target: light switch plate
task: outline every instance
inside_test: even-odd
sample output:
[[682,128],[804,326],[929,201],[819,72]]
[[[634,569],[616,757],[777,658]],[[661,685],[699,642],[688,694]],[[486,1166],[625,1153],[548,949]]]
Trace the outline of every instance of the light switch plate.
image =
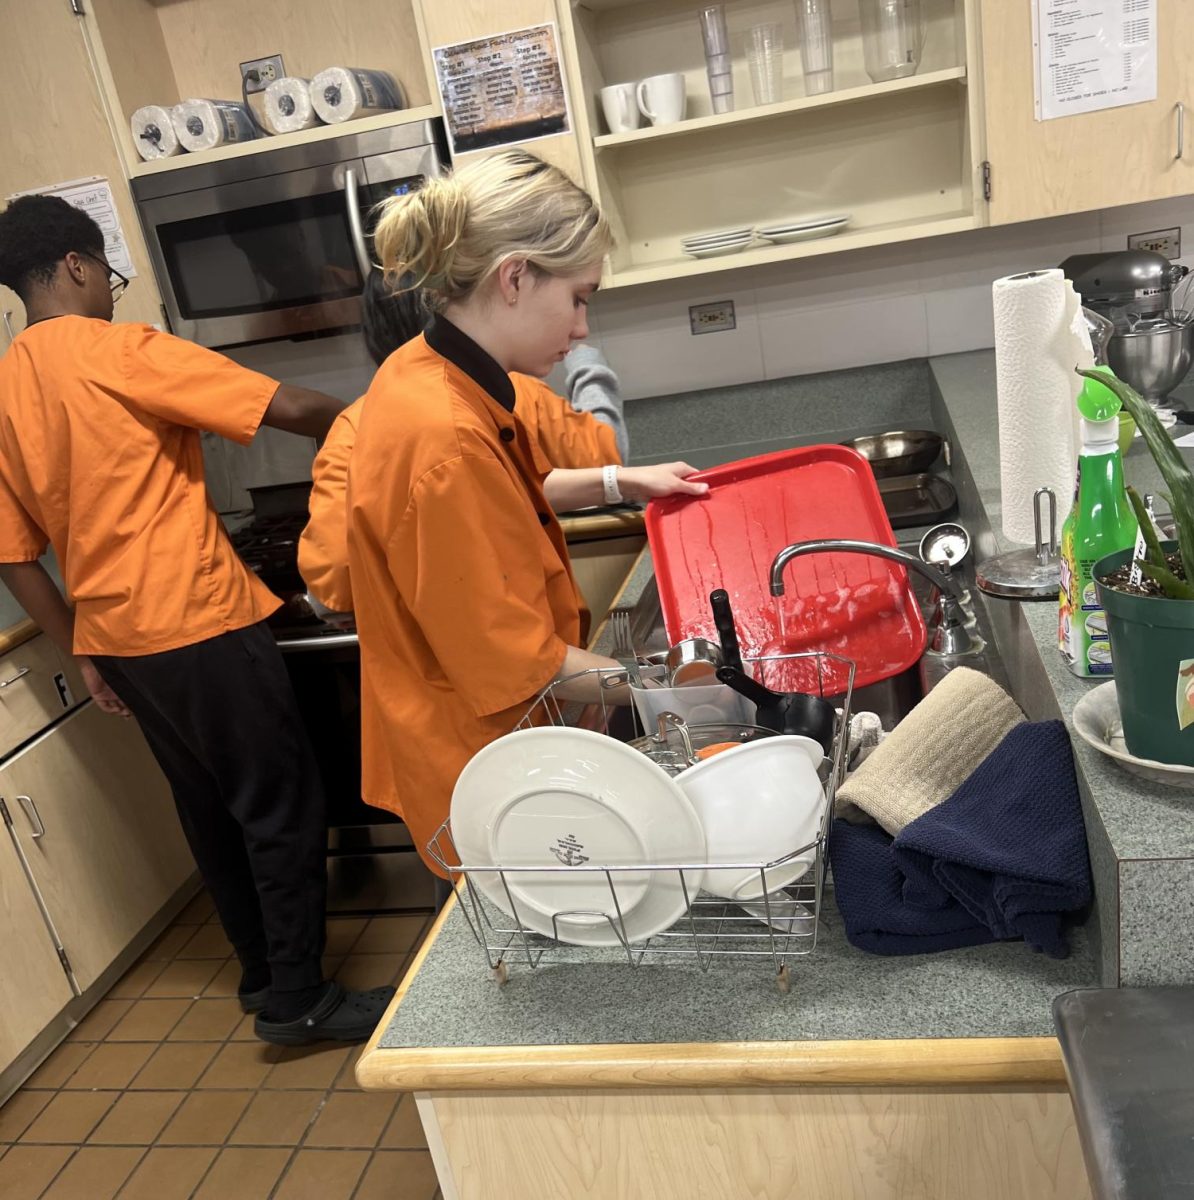
[[734,330],[736,326],[735,310],[733,300],[722,301],[689,307],[691,333],[695,335],[720,331]]
[[1181,227],[1128,235],[1127,241],[1128,249],[1143,249],[1160,254],[1172,261],[1181,257]]

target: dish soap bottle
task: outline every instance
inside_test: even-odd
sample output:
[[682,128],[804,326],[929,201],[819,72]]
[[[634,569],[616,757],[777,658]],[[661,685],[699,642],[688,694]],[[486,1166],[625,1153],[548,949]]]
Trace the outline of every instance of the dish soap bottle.
[[[1118,440],[1120,400],[1108,387],[1088,377],[1077,399],[1082,442],[1078,465],[1078,488],[1076,501],[1062,527],[1061,545],[1059,615],[1059,637],[1063,653],[1071,670],[1077,675],[1109,677],[1114,673],[1106,617],[1100,607],[1092,576],[1094,564],[1105,555],[1133,547],[1139,528],[1125,490]],[[1095,370],[1114,378],[1109,367],[1097,366]]]

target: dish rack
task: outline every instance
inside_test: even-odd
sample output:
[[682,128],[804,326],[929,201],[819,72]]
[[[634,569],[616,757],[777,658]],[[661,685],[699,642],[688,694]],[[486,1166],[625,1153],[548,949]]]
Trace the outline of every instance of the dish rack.
[[[825,793],[815,841],[768,862],[589,863],[523,866],[460,863],[447,819],[427,845],[431,858],[450,877],[460,907],[497,983],[506,983],[512,960],[534,969],[541,965],[622,961],[635,968],[648,960],[687,960],[704,971],[731,960],[769,960],[780,992],[790,991],[789,959],[811,955],[815,949],[828,857],[828,832],[837,788],[846,776],[855,662],[823,651],[747,658],[764,685],[770,670],[801,659],[804,669],[815,668],[820,696],[835,703],[837,717],[832,747],[819,772]],[[541,692],[516,728],[520,730],[552,725],[581,727],[628,741],[675,776],[678,763],[700,744],[723,740],[727,726],[686,725],[683,721],[661,719],[658,732],[648,735],[633,706],[615,706],[605,701],[606,683],[625,678],[622,668],[590,670],[553,683]],[[609,922],[613,950],[582,947],[543,936],[520,919],[512,878],[577,871],[604,876],[610,902],[605,910],[561,911],[551,917],[554,932],[561,918],[584,916]],[[627,937],[619,879],[656,872],[675,873],[683,890],[686,914],[668,930],[639,941]],[[713,868],[758,872],[763,893],[757,900],[735,901],[700,893],[697,886],[701,874]],[[814,861],[804,876],[776,893],[766,894],[766,878],[815,848]],[[473,881],[481,874],[499,875],[510,916],[488,901]],[[587,705],[560,696],[565,686],[592,677],[601,700]],[[826,696],[824,680],[848,680],[845,692]],[[756,727],[738,726],[747,742]]]

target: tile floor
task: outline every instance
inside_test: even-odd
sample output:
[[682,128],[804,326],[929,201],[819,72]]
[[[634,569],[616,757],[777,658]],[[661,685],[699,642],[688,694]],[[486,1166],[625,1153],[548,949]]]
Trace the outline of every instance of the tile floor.
[[[5,1200],[433,1200],[439,1194],[412,1097],[359,1091],[352,1071],[360,1049],[323,1046],[300,1050],[271,1047],[257,1041],[234,996],[240,972],[206,895],[201,894],[0,1111],[0,1196]],[[398,981],[432,918],[420,916],[329,919],[326,969],[347,986],[365,988]]]

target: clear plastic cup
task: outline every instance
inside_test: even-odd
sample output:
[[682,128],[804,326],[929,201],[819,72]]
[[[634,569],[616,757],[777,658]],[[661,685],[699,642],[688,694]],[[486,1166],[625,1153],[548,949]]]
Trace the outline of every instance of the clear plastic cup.
[[746,33],[745,48],[755,105],[773,104],[782,101],[783,54],[782,27],[777,23],[766,23],[753,26]]
[[796,0],[797,31],[799,35],[806,94],[811,95],[823,94],[833,90],[833,46],[831,0]]

